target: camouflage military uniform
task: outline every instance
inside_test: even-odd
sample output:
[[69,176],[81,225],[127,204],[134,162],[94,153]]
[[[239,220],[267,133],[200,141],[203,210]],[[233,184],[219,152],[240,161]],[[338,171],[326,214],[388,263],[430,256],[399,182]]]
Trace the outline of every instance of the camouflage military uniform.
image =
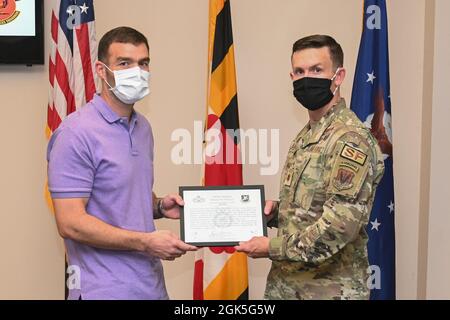
[[278,236],[270,241],[269,255],[273,262],[268,278],[265,294],[265,299],[368,299],[370,293],[366,282],[368,278],[368,258],[366,246],[368,237],[365,228],[368,223],[376,188],[384,172],[384,164],[381,152],[375,139],[353,112],[346,107],[345,100],[341,99],[319,122],[306,125],[291,145],[281,179],[280,194],[277,218],[268,225],[278,227]]

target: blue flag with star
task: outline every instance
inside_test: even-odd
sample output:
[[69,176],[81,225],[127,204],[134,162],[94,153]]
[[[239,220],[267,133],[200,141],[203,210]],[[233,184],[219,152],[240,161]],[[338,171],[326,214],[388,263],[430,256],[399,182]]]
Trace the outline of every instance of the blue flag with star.
[[368,250],[370,269],[370,277],[368,283],[371,290],[371,300],[388,300],[395,299],[395,245],[394,212],[393,156],[392,141],[391,110],[388,45],[388,28],[386,4],[385,0],[364,0],[364,8],[363,29],[354,80],[351,104],[351,108],[370,130],[378,142],[384,158],[385,172],[377,190],[367,230],[369,237]]
[[67,39],[69,45],[73,53],[74,40],[73,37],[74,37],[73,32],[75,28],[82,24],[93,22],[95,19],[94,9],[93,4],[93,0],[61,0],[60,5],[60,10],[58,20],[60,24],[61,29],[65,35]]

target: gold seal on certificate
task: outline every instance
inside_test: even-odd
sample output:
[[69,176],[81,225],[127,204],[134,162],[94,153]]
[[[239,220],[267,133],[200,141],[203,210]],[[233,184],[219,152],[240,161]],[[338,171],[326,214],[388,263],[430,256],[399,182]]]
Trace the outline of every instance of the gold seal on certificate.
[[241,241],[246,241],[255,236],[267,236],[267,230],[266,221],[263,210],[265,202],[264,197],[264,186],[230,186],[200,187],[180,187],[180,194],[183,199],[185,204],[181,211],[180,223],[181,227],[181,239],[185,242],[197,246],[232,246],[236,245]]

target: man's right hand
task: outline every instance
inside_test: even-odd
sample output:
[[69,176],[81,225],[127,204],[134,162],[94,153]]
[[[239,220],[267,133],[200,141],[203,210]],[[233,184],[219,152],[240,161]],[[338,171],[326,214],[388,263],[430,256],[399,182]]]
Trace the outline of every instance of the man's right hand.
[[184,255],[188,251],[195,251],[199,249],[195,246],[189,245],[180,240],[177,235],[176,235],[170,231],[164,230],[143,234],[144,252],[149,255],[157,257],[164,260],[173,260]]
[[267,219],[267,221],[271,221],[274,218],[278,204],[277,201],[267,200],[265,204],[264,213]]

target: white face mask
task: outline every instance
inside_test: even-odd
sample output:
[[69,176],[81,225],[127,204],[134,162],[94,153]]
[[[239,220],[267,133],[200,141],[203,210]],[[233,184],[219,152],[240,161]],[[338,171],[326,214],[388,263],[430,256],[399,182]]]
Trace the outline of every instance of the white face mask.
[[114,74],[115,82],[115,87],[113,87],[105,80],[108,85],[110,89],[119,100],[126,104],[133,104],[142,99],[150,93],[149,86],[149,81],[150,73],[141,69],[139,66],[127,69],[121,70],[111,70],[107,65],[103,64],[106,68]]

